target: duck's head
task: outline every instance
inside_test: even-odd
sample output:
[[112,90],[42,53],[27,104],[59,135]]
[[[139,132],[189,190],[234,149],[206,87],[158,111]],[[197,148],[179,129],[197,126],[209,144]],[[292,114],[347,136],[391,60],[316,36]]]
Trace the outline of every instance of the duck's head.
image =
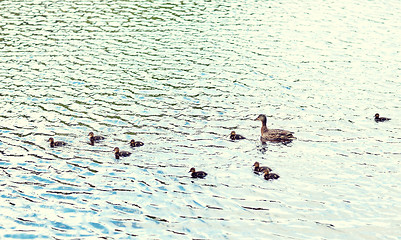
[[379,118],[379,114],[377,112],[375,115],[375,118]]
[[263,122],[267,120],[266,116],[264,114],[260,114],[255,120],[256,122],[258,120]]
[[54,141],[55,140],[51,137],[52,138],[49,138],[48,142],[49,142],[53,143]]
[[94,135],[93,131],[92,133],[91,131],[88,135],[88,136],[93,137]]
[[258,167],[259,167],[259,162],[255,162],[253,166]]
[[231,136],[235,136],[236,134],[235,130],[234,132],[233,130],[231,133]]
[[119,148],[117,147],[115,147],[113,151],[116,153],[120,152],[119,151]]
[[135,144],[135,140],[133,138],[130,142],[131,146],[133,144]]
[[191,168],[189,172],[193,172],[191,173],[195,172],[195,168]]

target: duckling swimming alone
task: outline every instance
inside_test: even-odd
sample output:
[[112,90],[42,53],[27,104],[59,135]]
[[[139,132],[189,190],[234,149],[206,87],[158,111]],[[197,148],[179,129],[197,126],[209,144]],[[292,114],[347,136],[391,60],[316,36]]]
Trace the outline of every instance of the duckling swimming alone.
[[93,143],[100,141],[100,140],[104,140],[105,138],[101,136],[94,136],[94,134],[95,133],[91,132],[87,135],[89,136],[90,144],[93,145],[95,144]]
[[139,141],[135,141],[133,138],[130,142],[130,146],[133,147],[139,147],[144,145],[144,143]]
[[121,157],[127,157],[131,155],[131,153],[127,151],[120,151],[118,147],[116,147],[114,148],[115,158],[118,159]]
[[255,174],[256,173],[264,172],[267,168],[267,170],[272,171],[272,169],[266,166],[261,166],[260,167],[259,162],[255,162],[253,166],[255,167],[254,170]]
[[233,131],[232,131],[230,135],[230,139],[233,140],[234,140],[247,139],[241,135],[235,133],[237,132]]
[[380,122],[389,121],[390,119],[391,118],[382,117],[381,118],[377,112],[375,115],[375,120],[376,122]]
[[267,121],[267,117],[263,114],[260,114],[254,121],[259,120],[262,122],[261,133],[261,140],[264,141],[284,142],[288,142],[294,140],[292,139],[297,139],[293,136],[293,132],[287,131],[288,130],[276,129],[268,129],[266,125]]
[[191,172],[192,179],[193,178],[202,178],[206,177],[207,173],[202,171],[197,171],[196,173],[195,168],[191,168],[189,172]]
[[51,137],[52,138],[49,138],[48,142],[50,142],[50,147],[53,147],[64,146],[68,143],[66,143],[62,141],[53,141],[55,140]]
[[270,173],[270,172],[267,168],[264,172],[264,179],[267,180],[271,180],[278,179],[280,176],[274,173]]

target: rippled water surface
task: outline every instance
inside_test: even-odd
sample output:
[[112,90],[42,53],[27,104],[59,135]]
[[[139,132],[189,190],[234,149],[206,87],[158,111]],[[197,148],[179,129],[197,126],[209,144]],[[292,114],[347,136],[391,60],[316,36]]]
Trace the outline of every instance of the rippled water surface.
[[[0,1],[0,239],[91,239],[96,236],[111,239],[146,238],[159,239],[401,239],[401,172],[400,78],[401,70],[401,6],[397,0],[381,1],[260,1],[256,0],[234,1],[44,1]],[[270,143],[263,146],[259,139],[261,123],[253,120],[261,113],[268,115],[268,127],[292,130],[298,139],[289,144]],[[255,160],[269,166],[282,177],[275,181],[266,181],[251,171]],[[208,172],[206,179],[191,179],[188,172],[191,167]],[[114,147],[133,152],[130,157],[116,160],[113,154]],[[92,131],[107,138],[91,147],[87,135]],[[65,148],[49,148],[49,137],[69,143]],[[232,129],[245,136],[246,140],[232,142],[227,138]],[[376,112],[393,120],[377,124],[372,118]],[[132,139],[145,142],[143,147],[132,149],[127,143]]]

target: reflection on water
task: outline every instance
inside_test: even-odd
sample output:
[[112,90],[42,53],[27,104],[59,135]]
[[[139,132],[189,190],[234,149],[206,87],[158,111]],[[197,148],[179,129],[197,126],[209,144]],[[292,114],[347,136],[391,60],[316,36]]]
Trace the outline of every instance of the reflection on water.
[[[400,100],[398,92],[400,88],[400,8],[396,1],[378,2],[275,2],[269,1],[183,2],[115,1],[109,2],[1,1],[0,6],[0,64],[1,110],[0,117],[0,237],[5,238],[90,238],[94,236],[117,238],[197,238],[208,239],[279,238],[308,239],[317,237],[331,239],[397,238],[401,223],[399,216],[401,193],[398,182],[400,175]],[[260,122],[252,121],[261,113],[268,115],[268,127],[293,130],[297,139],[288,144],[271,143],[263,144],[259,141]],[[277,181],[267,181],[252,172],[255,160],[270,167],[281,177]],[[191,167],[208,172],[206,179],[191,179],[188,171]],[[115,147],[132,152],[132,156],[115,160],[113,152]],[[105,140],[90,146],[88,132],[106,136]],[[68,143],[65,147],[49,148],[48,137]],[[389,122],[377,123],[373,120],[375,112],[393,118]],[[240,141],[230,141],[229,134],[233,130],[247,138]],[[130,139],[145,142],[141,148],[130,148]]]

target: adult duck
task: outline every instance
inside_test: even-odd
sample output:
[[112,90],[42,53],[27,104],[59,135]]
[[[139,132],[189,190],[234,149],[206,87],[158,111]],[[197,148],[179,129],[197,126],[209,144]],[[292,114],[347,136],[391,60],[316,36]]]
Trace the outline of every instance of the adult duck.
[[51,137],[52,138],[49,138],[48,142],[50,142],[50,147],[55,147],[64,146],[68,144],[62,141],[53,141],[55,140]]
[[127,151],[120,151],[118,147],[116,147],[114,148],[115,158],[118,159],[121,157],[127,157],[131,155],[131,153]]
[[389,121],[390,119],[391,118],[381,117],[380,117],[379,113],[376,113],[375,116],[375,118],[374,118],[376,122],[380,122]]
[[296,138],[293,136],[293,132],[291,132],[286,130],[278,129],[268,129],[267,126],[267,118],[264,114],[260,114],[254,121],[258,120],[262,122],[261,133],[261,140],[264,141],[283,142],[287,142],[291,141]]

